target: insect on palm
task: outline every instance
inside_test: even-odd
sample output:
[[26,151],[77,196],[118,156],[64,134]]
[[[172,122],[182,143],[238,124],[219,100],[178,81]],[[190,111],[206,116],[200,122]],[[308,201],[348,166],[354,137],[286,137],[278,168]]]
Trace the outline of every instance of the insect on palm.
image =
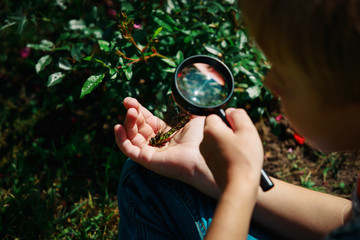
[[168,127],[168,128],[165,126],[161,128],[160,129],[156,134],[156,135],[149,140],[149,144],[150,146],[159,147],[159,148],[163,146],[168,142],[169,142],[172,137],[179,131],[189,122],[190,118],[190,114],[186,114],[172,127]]

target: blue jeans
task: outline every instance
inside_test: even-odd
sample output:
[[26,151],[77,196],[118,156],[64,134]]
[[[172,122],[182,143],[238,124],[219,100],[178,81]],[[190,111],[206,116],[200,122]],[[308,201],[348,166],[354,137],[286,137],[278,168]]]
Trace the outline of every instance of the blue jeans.
[[[213,216],[217,201],[207,196],[191,186],[176,180],[161,176],[145,168],[131,160],[127,160],[123,167],[118,190],[118,205],[120,214],[119,231],[119,239],[127,240],[134,239],[142,240],[146,239],[150,240],[173,239],[199,240],[204,238]],[[257,226],[252,223],[248,237],[248,239],[278,239],[265,230]]]

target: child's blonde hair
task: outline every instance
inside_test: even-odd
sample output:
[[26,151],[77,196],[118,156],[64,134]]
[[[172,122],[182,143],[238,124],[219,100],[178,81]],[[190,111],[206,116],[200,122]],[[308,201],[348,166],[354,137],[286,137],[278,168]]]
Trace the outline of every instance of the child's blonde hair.
[[280,64],[288,68],[299,72],[308,79],[308,84],[317,89],[327,100],[342,101],[360,101],[360,93],[360,1],[356,0],[239,0],[239,5],[250,33],[273,65]]

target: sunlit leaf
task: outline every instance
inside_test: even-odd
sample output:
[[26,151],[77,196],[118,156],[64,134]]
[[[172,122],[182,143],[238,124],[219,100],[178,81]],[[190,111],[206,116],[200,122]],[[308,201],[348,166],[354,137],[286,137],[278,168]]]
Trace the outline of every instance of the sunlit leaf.
[[173,60],[166,58],[164,58],[160,59],[172,67],[177,67],[177,65]]
[[70,68],[72,67],[70,63],[67,59],[60,57],[59,59],[58,66],[60,69],[67,70],[67,71],[72,69]]
[[111,79],[115,79],[117,77],[118,71],[116,68],[113,68],[109,70],[110,78]]
[[176,69],[177,68],[166,68],[162,69],[163,72],[174,73]]
[[30,48],[32,48],[36,50],[51,51],[54,46],[53,42],[52,42],[48,40],[45,39],[41,40],[40,44],[36,44],[28,43],[26,46]]
[[183,52],[179,50],[176,55],[176,63],[179,64],[184,60],[184,56]]
[[86,26],[84,20],[80,19],[80,20],[79,20],[74,19],[70,20],[68,24],[69,24],[69,28],[72,30],[82,30],[86,28]]
[[27,19],[25,15],[22,15],[19,19],[17,23],[18,25],[17,31],[19,35],[20,34],[24,31],[23,30],[25,25],[27,21]]
[[155,39],[160,33],[162,31],[163,27],[159,27],[155,32],[152,39]]
[[42,56],[38,61],[35,66],[35,69],[37,73],[41,72],[45,67],[51,63],[52,59],[50,55],[44,55],[46,56]]
[[130,66],[126,66],[128,67],[122,68],[122,69],[124,72],[127,79],[130,80],[131,79],[133,74],[132,70]]
[[205,45],[204,48],[210,53],[216,56],[220,56],[221,54],[221,52],[219,48],[213,45]]
[[88,78],[85,82],[82,87],[81,92],[80,98],[81,98],[90,93],[101,83],[105,76],[105,73],[100,73],[93,75]]
[[50,87],[55,85],[61,82],[62,80],[65,76],[65,74],[61,72],[56,72],[52,74],[48,77],[48,80],[47,87]]
[[258,86],[254,86],[247,88],[246,91],[247,92],[250,99],[254,99],[260,96],[261,92],[261,88]]
[[106,52],[110,51],[110,43],[104,40],[98,40],[98,42],[100,49]]

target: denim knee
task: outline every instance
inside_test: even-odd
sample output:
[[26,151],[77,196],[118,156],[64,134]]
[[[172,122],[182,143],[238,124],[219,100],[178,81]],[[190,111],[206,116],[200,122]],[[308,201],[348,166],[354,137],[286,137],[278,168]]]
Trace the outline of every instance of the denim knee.
[[205,195],[188,185],[178,181],[161,176],[148,170],[129,159],[123,167],[118,190],[118,205],[120,214],[119,235],[119,239],[203,239],[205,235],[212,218],[216,204],[215,200]]

